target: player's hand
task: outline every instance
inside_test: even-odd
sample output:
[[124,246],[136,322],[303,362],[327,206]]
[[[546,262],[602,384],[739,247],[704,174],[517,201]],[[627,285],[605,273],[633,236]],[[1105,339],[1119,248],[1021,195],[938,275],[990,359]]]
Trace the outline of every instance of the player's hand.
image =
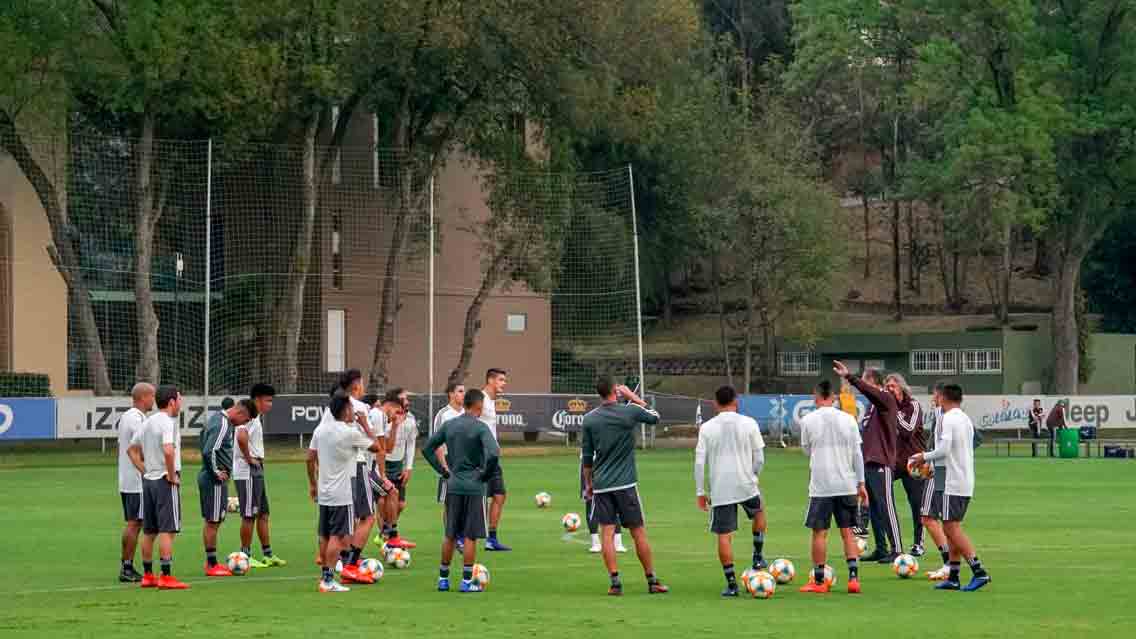
[[401,483],[405,487],[409,483],[411,476],[411,470],[403,470],[400,474],[399,478]]
[[316,485],[309,485],[309,494],[313,502],[316,502],[318,493]]
[[869,505],[869,497],[864,484],[860,483],[857,489],[857,495],[859,499],[861,505],[865,507]]
[[833,363],[833,369],[834,373],[843,378],[849,376],[850,372],[846,365],[842,361],[834,360]]
[[229,474],[225,471],[219,471],[217,474],[218,479],[222,482],[227,482],[229,479]]
[[920,465],[924,463],[924,453],[916,453],[909,458],[909,465]]
[[697,498],[697,504],[698,508],[704,512],[708,511],[708,506],[709,506],[707,498],[705,495],[699,495]]
[[587,500],[592,500],[594,497],[594,493],[591,485],[586,485],[584,492],[584,498]]
[[384,477],[382,485],[385,492],[389,493],[394,490],[394,485],[389,479]]
[[171,475],[167,472],[166,478],[167,482],[171,485],[177,486],[180,485],[180,478],[175,474]]

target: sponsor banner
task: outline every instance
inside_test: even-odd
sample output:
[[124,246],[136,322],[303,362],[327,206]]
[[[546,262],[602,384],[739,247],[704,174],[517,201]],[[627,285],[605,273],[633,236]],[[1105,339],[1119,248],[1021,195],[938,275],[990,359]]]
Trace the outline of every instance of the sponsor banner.
[[4,399],[0,398],[0,440],[18,440],[51,439],[55,438],[56,422],[56,400],[49,398],[24,398]]
[[312,394],[308,395],[278,395],[274,398],[272,410],[260,419],[265,433],[270,435],[289,434],[309,434],[313,432],[320,421],[322,413],[328,404],[329,399],[326,394]]
[[[66,397],[55,400],[57,405],[57,420],[55,434],[56,439],[111,438],[117,437],[117,424],[119,417],[133,405],[130,397]],[[182,411],[178,418],[182,436],[197,436],[206,423],[207,415],[203,397],[185,396],[183,402]],[[208,408],[211,410],[220,410],[220,397],[210,398],[215,403]]]

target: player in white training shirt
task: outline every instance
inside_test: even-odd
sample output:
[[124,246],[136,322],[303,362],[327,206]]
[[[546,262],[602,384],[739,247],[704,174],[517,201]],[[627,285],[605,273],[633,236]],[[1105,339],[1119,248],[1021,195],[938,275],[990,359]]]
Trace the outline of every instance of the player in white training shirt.
[[[488,479],[486,488],[489,501],[489,530],[485,545],[486,551],[509,551],[512,549],[498,541],[497,532],[506,498],[507,492],[500,463],[492,475]],[[485,385],[482,390],[486,397],[480,420],[487,425],[494,438],[498,439],[496,408],[495,402],[507,385],[507,373],[504,369],[491,368],[486,371]]]
[[141,581],[142,575],[134,569],[133,560],[143,522],[142,499],[142,475],[132,462],[128,452],[134,436],[142,427],[147,415],[153,408],[156,390],[153,385],[141,381],[132,388],[132,407],[122,414],[117,422],[118,438],[118,484],[122,505],[125,524],[122,534],[121,547],[121,564],[119,582],[130,583]]
[[[258,410],[258,417],[236,429],[233,473],[234,483],[237,489],[241,522],[240,536],[242,552],[250,557],[250,566],[259,568],[268,567],[283,567],[288,563],[273,553],[270,539],[269,500],[266,487],[264,468],[265,457],[263,420],[272,407],[276,390],[270,384],[256,383],[250,390],[250,397]],[[251,545],[254,525],[260,542],[263,558],[259,560],[252,558]]]
[[[941,388],[940,405],[944,412],[941,426],[936,434],[937,443],[934,450],[913,455],[910,460],[915,463],[930,462],[936,464],[936,473],[944,472],[943,490],[939,503],[932,502],[931,512],[942,520],[949,547],[949,578],[934,587],[940,590],[978,591],[992,581],[978,558],[972,542],[963,530],[962,524],[974,491],[974,427],[972,421],[961,409],[963,392],[958,384],[946,384]],[[963,587],[959,581],[961,558],[965,558],[973,573],[971,581]]]
[[[725,597],[737,597],[739,593],[734,568],[732,541],[738,526],[737,510],[739,505],[752,522],[751,528],[753,543],[752,567],[756,570],[767,568],[763,553],[766,519],[757,479],[765,462],[764,451],[765,444],[756,420],[738,413],[738,399],[736,391],[732,386],[722,386],[714,393],[718,415],[702,424],[699,430],[695,455],[694,472],[698,508],[711,513],[709,528],[717,537],[718,556],[728,585],[721,595]],[[709,495],[704,487],[707,465],[710,476]]]
[[410,404],[408,392],[401,388],[389,389],[384,399],[384,403],[394,401],[401,407],[401,419],[388,421],[388,425],[381,433],[386,451],[385,460],[385,474],[394,486],[394,490],[383,497],[383,526],[382,533],[388,546],[409,549],[415,548],[416,544],[401,537],[398,530],[399,518],[407,503],[407,492],[412,472],[418,427],[416,419],[410,410]]
[[824,579],[824,569],[826,562],[828,531],[834,518],[840,531],[849,574],[847,592],[855,595],[861,592],[858,576],[859,562],[859,551],[852,528],[857,521],[858,503],[866,505],[869,500],[865,485],[864,464],[859,427],[854,418],[833,406],[835,398],[830,381],[821,381],[814,390],[814,401],[817,408],[801,420],[801,448],[810,458],[809,504],[805,525],[812,531],[811,554],[813,572],[811,582],[800,588],[801,592],[828,593],[829,586]]

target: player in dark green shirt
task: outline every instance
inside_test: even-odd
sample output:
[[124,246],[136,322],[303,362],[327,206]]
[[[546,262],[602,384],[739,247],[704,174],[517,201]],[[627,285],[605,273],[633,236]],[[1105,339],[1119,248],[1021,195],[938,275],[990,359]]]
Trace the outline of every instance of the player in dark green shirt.
[[[603,402],[601,406],[586,415],[583,421],[582,458],[586,498],[592,498],[592,512],[588,514],[601,526],[603,558],[611,579],[609,595],[622,595],[622,586],[617,565],[614,538],[615,525],[619,523],[628,530],[635,542],[637,554],[645,572],[649,594],[668,593],[668,588],[658,580],[654,572],[652,553],[646,535],[645,520],[637,487],[638,480],[634,454],[634,431],[639,424],[656,424],[659,420],[659,414],[648,408],[645,402],[626,386],[616,385],[609,376],[597,380],[596,389]],[[628,404],[619,404],[619,398],[627,400]]]
[[212,414],[199,439],[202,457],[202,467],[198,475],[201,511],[204,522],[203,536],[206,558],[205,575],[210,576],[233,576],[226,566],[218,564],[216,550],[218,531],[227,511],[228,483],[232,471],[233,459],[234,433],[236,428],[245,424],[258,415],[257,408],[251,400],[245,399],[224,410]]
[[[477,540],[487,537],[485,506],[486,483],[498,468],[499,447],[488,427],[479,420],[485,401],[485,394],[478,390],[470,390],[463,399],[464,413],[444,423],[428,440],[422,452],[427,462],[447,481],[445,503],[445,537],[443,541],[438,587],[440,591],[449,591],[449,572],[456,540],[464,539],[461,592],[481,592],[481,587],[472,581],[473,566],[476,560]],[[439,461],[436,452],[443,444],[446,448],[445,463]]]

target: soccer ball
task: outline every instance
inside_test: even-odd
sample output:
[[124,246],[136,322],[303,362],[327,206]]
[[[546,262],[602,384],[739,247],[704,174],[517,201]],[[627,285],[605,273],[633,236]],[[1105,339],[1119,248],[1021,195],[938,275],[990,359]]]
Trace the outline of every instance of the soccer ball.
[[[823,572],[825,585],[831,587],[836,584],[836,576],[831,566],[826,564]],[[815,583],[815,575],[813,570],[810,570],[808,582],[811,584]]]
[[859,553],[862,554],[867,551],[868,546],[868,542],[866,539],[859,537],[856,538],[856,543]]
[[472,582],[480,586],[483,590],[487,588],[490,582],[490,574],[487,568],[483,564],[477,563],[472,567]]
[[907,579],[917,574],[919,569],[919,565],[915,557],[908,554],[900,554],[892,564],[893,571],[900,579]]
[[389,545],[385,541],[381,545],[381,553],[384,558],[387,558],[395,548]]
[[581,518],[579,514],[575,513],[568,513],[563,516],[562,520],[562,524],[565,530],[570,533],[578,530],[581,524]]
[[776,589],[776,581],[770,573],[765,571],[760,571],[753,574],[749,577],[747,589],[754,598],[765,599],[772,597]]
[[934,475],[933,467],[929,464],[925,462],[920,464],[909,460],[907,464],[907,469],[910,476],[916,479],[925,480],[930,478]]
[[227,558],[227,565],[230,571],[235,575],[243,575],[247,573],[250,567],[249,562],[249,558],[245,553],[237,551],[229,554]]
[[239,508],[239,501],[238,497],[229,497],[227,501],[226,508],[227,512],[232,513],[238,512]]
[[388,564],[398,569],[404,569],[410,566],[411,560],[411,555],[407,550],[400,548],[394,548],[386,557]]
[[753,568],[747,568],[741,575],[741,582],[746,592],[752,594],[751,585],[751,578],[760,571]]
[[779,584],[786,584],[791,582],[795,577],[795,568],[793,564],[790,560],[782,558],[774,561],[770,567],[770,573]]
[[535,497],[535,503],[537,507],[543,509],[548,507],[551,503],[551,496],[546,492],[539,492]]
[[377,581],[383,578],[383,563],[377,559],[364,559],[363,562],[359,566],[359,572],[372,577]]

